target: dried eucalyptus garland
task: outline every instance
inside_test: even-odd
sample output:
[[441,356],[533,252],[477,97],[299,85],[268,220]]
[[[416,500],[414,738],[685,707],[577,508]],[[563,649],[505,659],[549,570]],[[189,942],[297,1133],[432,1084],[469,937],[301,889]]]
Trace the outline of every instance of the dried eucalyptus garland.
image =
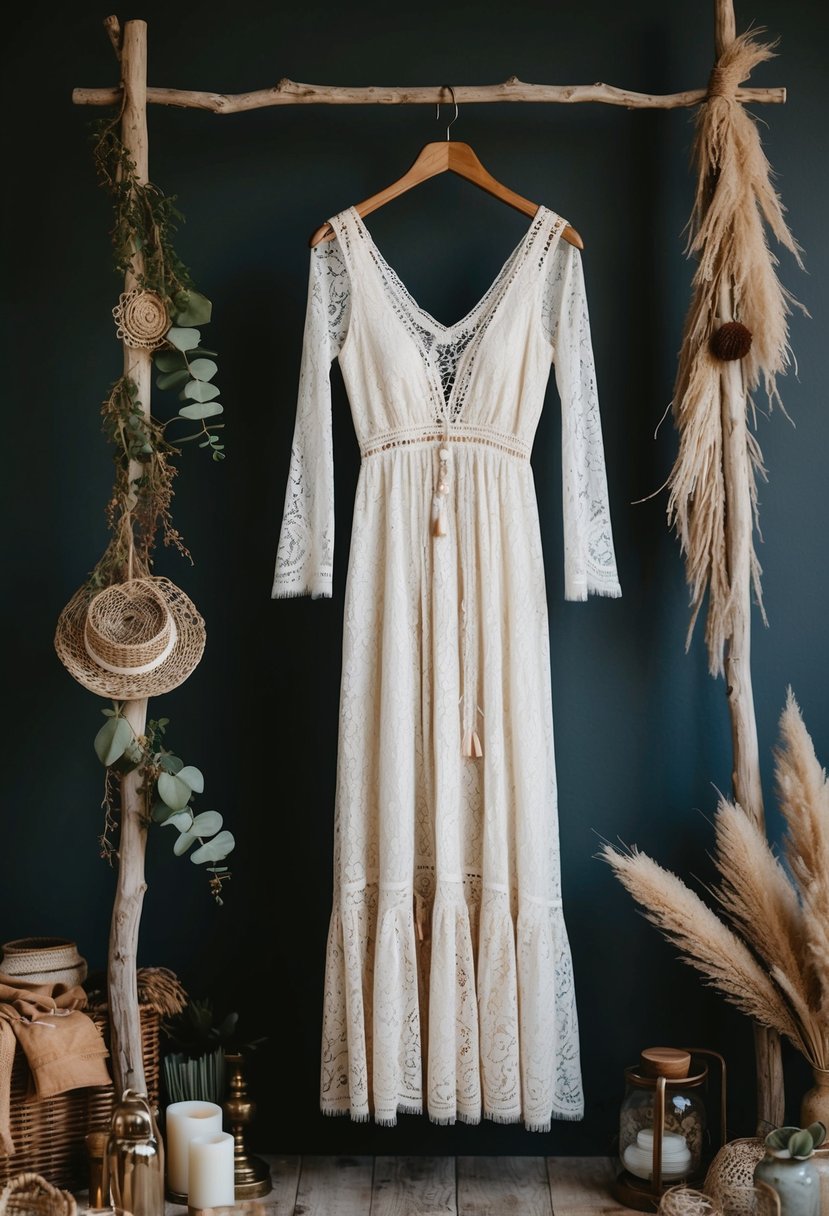
[[[195,440],[217,461],[224,460],[224,445],[218,440],[223,408],[214,379],[218,369],[216,352],[202,347],[199,327],[211,321],[212,303],[194,288],[190,272],[177,255],[171,238],[183,219],[174,202],[153,183],[139,181],[133,161],[119,136],[118,117],[93,124],[94,161],[100,182],[111,196],[115,215],[111,234],[115,272],[138,268],[136,287],[122,294],[113,312],[118,337],[129,347],[152,351],[159,391],[178,393],[179,410],[164,421],[144,413],[135,382],[125,373],[111,387],[102,407],[103,431],[114,449],[115,479],[105,514],[112,539],[87,580],[90,594],[127,579],[148,577],[152,569],[154,548],[159,539],[192,562],[184,540],[173,524],[171,510],[179,444]],[[100,839],[102,856],[111,861],[118,855],[114,840],[119,818],[120,776],[139,770],[147,821],[177,828],[174,853],[181,857],[196,843],[190,860],[206,865],[214,898],[221,904],[221,888],[231,875],[223,862],[236,843],[216,811],[194,812],[190,800],[204,789],[204,778],[196,766],[188,766],[162,744],[168,719],[150,720],[144,734],[138,737],[123,714],[124,702],[102,711],[107,719],[95,738],[95,751],[106,770],[103,804],[104,826]],[[167,429],[177,422],[198,423],[198,428],[171,441]],[[143,471],[136,479],[129,471],[137,462]]]

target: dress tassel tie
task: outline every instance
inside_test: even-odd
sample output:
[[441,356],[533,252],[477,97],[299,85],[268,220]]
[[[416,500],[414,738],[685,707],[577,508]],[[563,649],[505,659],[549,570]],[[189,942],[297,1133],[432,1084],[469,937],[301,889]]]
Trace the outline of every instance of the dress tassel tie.
[[432,534],[434,538],[444,537],[448,534],[446,502],[449,491],[449,463],[451,455],[450,449],[444,442],[439,451],[439,458],[440,462],[437,487],[432,499]]
[[479,735],[477,731],[472,730],[465,733],[463,743],[463,755],[468,758],[480,758],[484,755]]
[[[459,526],[458,540],[461,551],[461,562],[464,578],[468,585],[461,605],[462,657],[462,716],[461,739],[461,753],[464,758],[479,759],[483,757],[483,748],[480,736],[476,728],[476,711],[483,716],[480,707],[475,704],[477,689],[477,632],[474,622],[467,619],[466,595],[471,594],[474,603],[476,578],[474,545],[471,533],[471,520],[467,517],[464,525]],[[450,445],[450,426],[447,418],[443,442],[438,451],[439,465],[436,484],[432,499],[431,530],[433,538],[445,538],[448,534],[448,497],[450,490],[450,468],[452,457]]]
[[415,922],[416,934],[418,941],[423,942],[429,937],[429,915],[425,899],[417,889],[414,893],[415,915]]

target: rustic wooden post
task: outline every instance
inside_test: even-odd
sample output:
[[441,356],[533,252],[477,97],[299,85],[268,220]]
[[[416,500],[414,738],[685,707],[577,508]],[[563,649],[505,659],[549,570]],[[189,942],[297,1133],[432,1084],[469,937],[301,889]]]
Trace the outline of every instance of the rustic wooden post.
[[[725,676],[733,749],[732,794],[745,813],[760,827],[764,828],[764,811],[757,732],[750,663],[751,631],[751,552],[754,521],[751,496],[752,473],[747,436],[747,398],[740,361],[723,361],[721,375],[721,398],[723,445],[723,467],[726,507],[725,529],[729,586],[733,600],[732,631],[726,645]],[[785,1100],[780,1037],[774,1030],[754,1025],[758,1132],[783,1125]],[[736,26],[733,0],[715,0],[715,42],[717,59],[736,38]],[[733,284],[724,283],[720,294],[719,309],[721,322],[734,320]]]
[[[108,962],[108,996],[113,1074],[116,1094],[129,1087],[146,1093],[137,987],[137,952],[141,912],[146,888],[145,869],[147,810],[142,790],[143,776],[140,769],[121,778],[120,817],[117,881],[110,932]],[[146,101],[147,78],[147,24],[139,19],[126,22],[120,56],[123,94],[121,137],[141,183],[148,181],[148,139]],[[146,416],[150,413],[152,359],[150,351],[130,348],[124,343],[124,373],[134,381],[138,390],[138,399]],[[137,737],[144,735],[148,701],[144,699],[126,703],[124,714]],[[136,286],[141,269],[141,255],[137,252],[125,277],[125,292]],[[143,475],[142,464],[132,461],[129,467],[129,483]]]

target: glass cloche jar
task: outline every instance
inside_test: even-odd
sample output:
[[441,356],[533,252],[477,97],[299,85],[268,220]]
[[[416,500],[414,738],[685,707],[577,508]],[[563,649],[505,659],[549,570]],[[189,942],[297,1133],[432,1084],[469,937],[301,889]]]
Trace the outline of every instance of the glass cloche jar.
[[720,1121],[718,1147],[725,1142],[725,1062],[718,1053],[702,1049],[647,1048],[641,1052],[639,1063],[625,1069],[626,1088],[620,1111],[619,1138],[620,1169],[614,1188],[615,1197],[626,1206],[643,1211],[656,1211],[664,1190],[681,1183],[692,1186],[702,1178],[712,1148],[709,1133],[708,1090],[709,1068],[703,1056],[712,1056],[720,1065]]

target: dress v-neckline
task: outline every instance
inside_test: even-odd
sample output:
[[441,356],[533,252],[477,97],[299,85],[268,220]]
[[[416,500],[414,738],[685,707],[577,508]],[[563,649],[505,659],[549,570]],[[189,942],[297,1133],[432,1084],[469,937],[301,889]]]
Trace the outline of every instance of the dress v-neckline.
[[355,224],[377,262],[388,277],[388,285],[401,294],[410,307],[426,322],[426,328],[436,330],[436,336],[444,335],[451,336],[458,332],[471,327],[472,320],[496,292],[498,288],[520,258],[525,246],[529,243],[538,222],[550,211],[542,203],[533,215],[525,232],[508,256],[485,292],[461,319],[450,324],[442,323],[420,304],[379,248],[355,206],[350,207],[349,211]]
[[[442,323],[421,306],[379,248],[356,208],[352,205],[348,212],[368,251],[382,285],[392,296],[396,296],[404,314],[408,312],[410,320],[433,335],[435,342],[431,346],[424,342],[404,324],[405,329],[422,356],[441,416],[448,422],[459,416],[464,401],[458,401],[464,383],[468,383],[472,365],[489,322],[502,304],[533,240],[550,217],[554,223],[560,219],[541,203],[533,215],[525,232],[507,258],[484,294],[460,320],[448,325]],[[433,353],[435,347],[451,346],[465,330],[470,336],[456,363],[450,390],[446,393]]]

